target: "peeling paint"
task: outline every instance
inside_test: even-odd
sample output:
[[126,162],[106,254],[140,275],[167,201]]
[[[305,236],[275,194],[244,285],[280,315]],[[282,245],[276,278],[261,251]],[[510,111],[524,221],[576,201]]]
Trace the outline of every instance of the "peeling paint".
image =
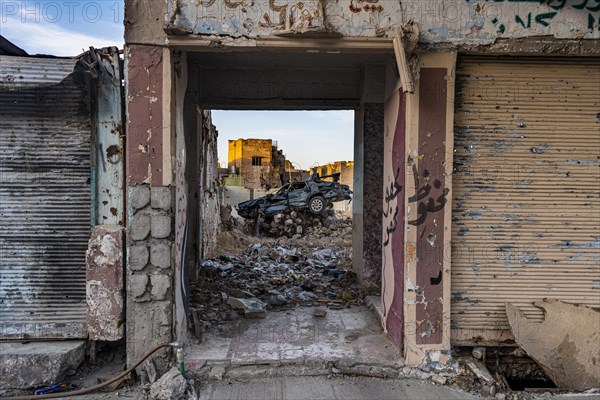
[[596,25],[590,25],[590,18],[596,20],[596,14],[567,7],[558,7],[543,3],[524,5],[497,1],[492,4],[472,1],[459,1],[450,5],[442,0],[403,3],[380,0],[371,0],[367,3],[359,0],[316,0],[281,2],[270,0],[257,0],[250,2],[231,2],[223,0],[200,2],[193,0],[181,0],[170,3],[167,30],[181,34],[196,34],[248,39],[285,34],[332,33],[348,37],[392,37],[395,28],[405,21],[414,20],[421,28],[421,41],[433,43],[447,42],[492,43],[500,38],[551,35],[558,38],[596,38],[600,36]]

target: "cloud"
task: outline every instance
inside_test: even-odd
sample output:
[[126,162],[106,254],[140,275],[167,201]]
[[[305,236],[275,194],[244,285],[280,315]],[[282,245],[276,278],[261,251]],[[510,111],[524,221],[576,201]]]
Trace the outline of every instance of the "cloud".
[[115,23],[114,34],[109,37],[104,37],[73,31],[52,23],[44,21],[37,22],[33,21],[22,22],[20,18],[11,16],[6,18],[2,23],[2,27],[1,34],[6,38],[32,55],[35,54],[45,54],[59,56],[76,56],[89,49],[90,45],[97,48],[115,46],[122,48],[124,41],[122,35],[122,28],[120,31]]

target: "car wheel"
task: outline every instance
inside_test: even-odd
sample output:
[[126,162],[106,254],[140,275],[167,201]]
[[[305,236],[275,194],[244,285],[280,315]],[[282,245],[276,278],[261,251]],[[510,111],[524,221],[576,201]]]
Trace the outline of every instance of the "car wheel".
[[326,210],[327,206],[326,200],[321,196],[316,196],[309,200],[309,202],[308,207],[311,212],[315,214],[321,214]]

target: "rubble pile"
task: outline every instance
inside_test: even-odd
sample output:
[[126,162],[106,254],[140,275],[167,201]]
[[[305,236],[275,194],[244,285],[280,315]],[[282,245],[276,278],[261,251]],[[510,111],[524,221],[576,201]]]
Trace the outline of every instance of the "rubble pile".
[[352,218],[337,218],[334,210],[332,208],[320,216],[304,210],[290,210],[261,218],[256,221],[249,222],[247,231],[252,232],[254,229],[256,234],[272,237],[287,237],[293,239],[297,239],[303,236],[308,235],[315,237],[329,236],[334,237],[343,237],[351,235],[352,227]]
[[[243,316],[247,318],[264,318],[267,311],[288,309],[300,306],[324,306],[332,308],[339,308],[362,304],[367,293],[358,283],[355,274],[351,271],[352,259],[351,240],[339,236],[351,234],[351,229],[346,221],[333,221],[329,226],[311,227],[310,234],[300,239],[262,239],[252,244],[240,255],[227,254],[204,261],[198,268],[198,281],[191,296],[191,305],[202,327],[202,331],[206,331],[219,322],[237,319]],[[336,240],[330,239],[335,232]]]

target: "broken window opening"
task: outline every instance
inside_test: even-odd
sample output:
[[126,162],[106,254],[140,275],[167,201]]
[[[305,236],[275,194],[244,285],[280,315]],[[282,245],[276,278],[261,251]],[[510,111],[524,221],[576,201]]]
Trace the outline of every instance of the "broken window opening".
[[255,156],[253,156],[252,159],[252,166],[262,166],[262,161],[263,157]]

